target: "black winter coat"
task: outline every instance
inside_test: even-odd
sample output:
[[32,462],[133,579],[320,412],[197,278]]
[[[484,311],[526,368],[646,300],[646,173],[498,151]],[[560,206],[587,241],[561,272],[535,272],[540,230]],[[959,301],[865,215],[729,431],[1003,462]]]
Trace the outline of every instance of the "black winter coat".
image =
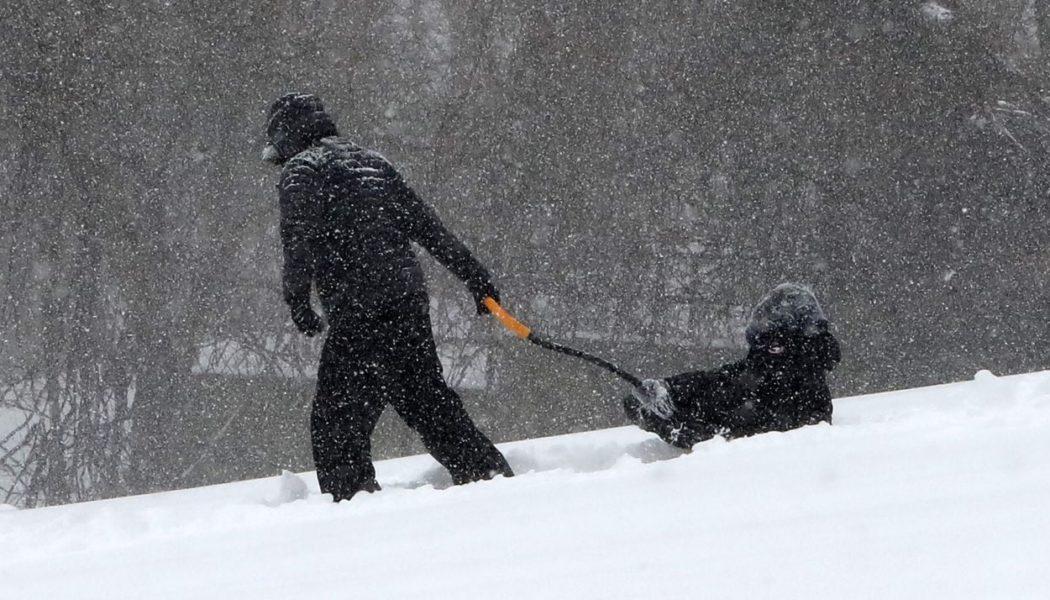
[[639,409],[639,402],[631,396],[625,400],[625,409],[629,417],[645,430],[655,433],[672,445],[686,448],[717,435],[730,439],[772,431],[783,431],[821,422],[831,422],[833,409],[831,394],[826,382],[826,373],[837,365],[840,359],[839,344],[830,332],[825,331],[812,337],[799,336],[784,354],[772,354],[763,347],[753,346],[745,358],[714,370],[683,373],[664,379],[675,411],[669,419],[662,419]]
[[365,315],[382,313],[384,308],[410,299],[426,305],[427,297],[423,272],[410,244],[415,241],[464,282],[473,293],[491,285],[489,273],[454,235],[445,228],[432,208],[422,201],[385,158],[342,137],[325,137],[287,160],[278,186],[281,212],[281,233],[284,249],[283,289],[285,301],[295,310],[309,305],[311,283],[315,283],[329,321],[335,323],[346,314]]

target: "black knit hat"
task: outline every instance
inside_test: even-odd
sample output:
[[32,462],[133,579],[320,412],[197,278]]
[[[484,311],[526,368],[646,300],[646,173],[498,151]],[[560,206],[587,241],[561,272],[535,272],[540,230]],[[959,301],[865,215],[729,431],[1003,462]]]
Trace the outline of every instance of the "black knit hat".
[[313,94],[291,93],[280,97],[271,105],[268,116],[267,135],[269,143],[263,154],[265,160],[278,164],[282,164],[325,137],[338,135],[337,128],[325,110],[321,100]]

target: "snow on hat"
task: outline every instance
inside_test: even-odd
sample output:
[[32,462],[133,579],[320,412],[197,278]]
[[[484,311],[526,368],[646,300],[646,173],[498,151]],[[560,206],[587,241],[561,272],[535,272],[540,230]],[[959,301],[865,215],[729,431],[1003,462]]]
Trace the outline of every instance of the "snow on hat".
[[268,114],[267,135],[269,143],[264,152],[264,159],[277,164],[282,164],[296,154],[306,149],[324,137],[338,135],[335,125],[325,110],[321,101],[315,94],[289,93],[278,98],[271,106]]
[[806,286],[794,283],[783,283],[771,290],[754,308],[745,331],[746,340],[753,346],[759,338],[772,333],[798,332],[808,336],[816,335],[826,327],[827,319],[813,292]]

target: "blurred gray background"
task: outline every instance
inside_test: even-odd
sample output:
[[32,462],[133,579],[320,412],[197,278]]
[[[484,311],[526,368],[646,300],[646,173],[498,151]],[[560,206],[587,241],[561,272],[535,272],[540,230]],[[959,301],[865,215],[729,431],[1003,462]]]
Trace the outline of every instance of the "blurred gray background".
[[[0,203],[0,503],[37,506],[310,469],[307,417],[319,345],[295,334],[280,296],[275,169],[260,162],[267,105],[285,91],[319,93],[345,134],[387,156],[496,276],[507,308],[558,341],[600,354],[645,377],[708,367],[743,354],[742,326],[750,306],[775,283],[793,279],[813,286],[844,346],[844,362],[830,378],[837,397],[956,380],[985,368],[1004,375],[1047,367],[1047,205],[1050,181],[1050,3],[1040,0],[879,1],[756,0],[556,1],[532,0],[88,1],[8,0],[0,7]],[[497,442],[619,425],[624,384],[584,363],[546,352],[507,335],[492,318],[475,318],[466,289],[428,257],[434,322],[448,376],[482,426]],[[378,458],[423,451],[411,432],[387,414],[374,438]]]

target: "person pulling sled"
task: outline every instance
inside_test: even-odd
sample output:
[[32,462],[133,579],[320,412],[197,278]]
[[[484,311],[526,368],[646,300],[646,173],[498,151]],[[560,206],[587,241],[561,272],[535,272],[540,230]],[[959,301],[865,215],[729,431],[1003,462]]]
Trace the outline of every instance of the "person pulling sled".
[[316,289],[330,329],[320,359],[310,425],[312,447],[320,489],[338,501],[379,489],[371,456],[371,435],[384,408],[391,404],[409,427],[419,433],[429,453],[449,471],[455,484],[514,474],[503,455],[474,424],[458,396],[444,381],[429,318],[429,299],[422,270],[411,244],[416,242],[465,283],[474,298],[480,315],[488,312],[483,299],[500,299],[489,273],[442,223],[433,209],[408,186],[394,166],[382,156],[341,137],[318,97],[310,94],[286,94],[270,107],[264,159],[282,168],[278,188],[284,257],[283,290],[295,326],[306,336],[320,335],[326,324],[311,306],[312,289]]

